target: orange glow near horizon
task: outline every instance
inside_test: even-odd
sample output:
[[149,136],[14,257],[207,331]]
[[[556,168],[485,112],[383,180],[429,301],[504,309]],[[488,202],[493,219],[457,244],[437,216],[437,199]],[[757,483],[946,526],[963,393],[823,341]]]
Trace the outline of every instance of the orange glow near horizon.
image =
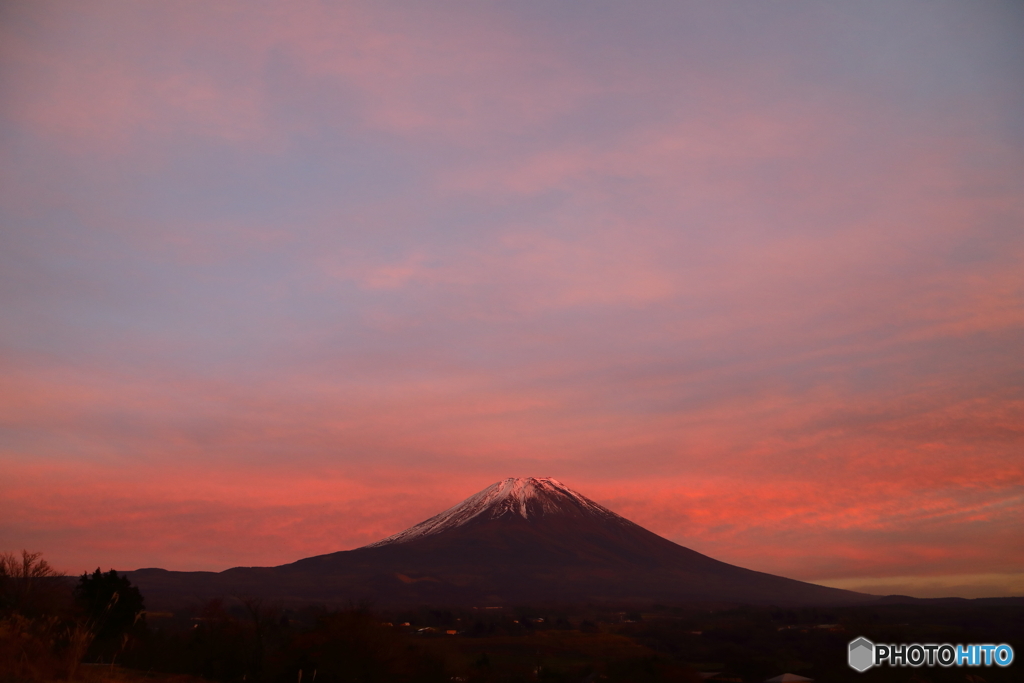
[[32,549],[66,571],[153,566],[192,570],[275,564],[363,545],[415,524],[506,476],[550,476],[668,539],[727,562],[800,579],[942,591],[1022,590],[1024,496],[1024,175],[1020,28],[1024,15],[1007,8],[805,7],[798,23],[772,9],[683,4],[640,12],[588,5],[502,7],[472,3],[434,10],[367,3],[301,7],[37,3],[12,6],[0,19],[0,301],[0,551]]

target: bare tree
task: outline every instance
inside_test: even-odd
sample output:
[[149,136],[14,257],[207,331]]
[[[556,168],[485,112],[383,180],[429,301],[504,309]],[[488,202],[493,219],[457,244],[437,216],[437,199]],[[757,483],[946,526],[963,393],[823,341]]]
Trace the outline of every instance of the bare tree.
[[64,576],[63,572],[53,569],[45,559],[41,559],[42,553],[37,552],[33,553],[23,550],[19,556],[14,553],[0,553],[0,610],[24,613],[30,612],[40,605],[41,600],[48,597],[53,585],[52,579]]

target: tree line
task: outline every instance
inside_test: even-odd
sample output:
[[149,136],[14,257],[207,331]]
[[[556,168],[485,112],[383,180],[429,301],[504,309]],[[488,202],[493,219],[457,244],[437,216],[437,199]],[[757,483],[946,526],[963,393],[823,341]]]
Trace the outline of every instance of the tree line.
[[39,554],[24,550],[20,553],[0,553],[0,671],[12,680],[45,680],[58,677],[74,678],[82,662],[89,659],[114,663],[145,631],[145,604],[139,590],[124,576],[112,569],[105,573],[98,568],[91,574],[85,573],[75,581],[55,569]]

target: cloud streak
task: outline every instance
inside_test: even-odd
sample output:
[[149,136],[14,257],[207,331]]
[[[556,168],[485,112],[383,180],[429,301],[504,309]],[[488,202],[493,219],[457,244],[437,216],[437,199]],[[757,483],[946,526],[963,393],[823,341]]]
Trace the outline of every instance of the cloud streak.
[[1019,574],[1024,398],[1023,157],[1019,124],[1024,98],[1016,73],[1021,16],[1009,6],[966,8],[950,3],[926,14],[881,3],[852,8],[736,9],[689,4],[624,15],[615,7],[590,5],[582,15],[546,5],[457,4],[431,12],[378,3],[283,8],[11,4],[0,17],[0,182],[0,302],[0,465],[0,546],[37,548],[73,572],[103,565],[210,569],[277,562],[362,545],[414,524],[504,476],[553,476],[666,537],[726,561],[804,579],[909,585],[907,577]]

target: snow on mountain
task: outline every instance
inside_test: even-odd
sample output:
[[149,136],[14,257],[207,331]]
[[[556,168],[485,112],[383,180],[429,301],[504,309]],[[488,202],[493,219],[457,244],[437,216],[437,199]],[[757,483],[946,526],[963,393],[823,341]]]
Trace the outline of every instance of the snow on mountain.
[[299,602],[346,604],[363,600],[395,606],[442,605],[535,604],[541,601],[630,604],[713,602],[773,604],[838,604],[866,601],[872,597],[762,573],[721,562],[654,534],[550,478],[510,478],[492,485],[442,513],[404,531],[362,548],[309,557],[279,567],[235,568],[221,573],[144,570],[132,573],[132,579],[146,591],[147,599],[183,602],[229,595],[247,595]]
[[405,530],[364,547],[370,548],[402,543],[441,533],[447,530],[462,526],[474,520],[482,520],[520,517],[526,520],[548,515],[565,515],[575,517],[596,517],[603,520],[630,524],[624,518],[569,488],[555,478],[508,478],[490,486],[460,503],[429,519]]

